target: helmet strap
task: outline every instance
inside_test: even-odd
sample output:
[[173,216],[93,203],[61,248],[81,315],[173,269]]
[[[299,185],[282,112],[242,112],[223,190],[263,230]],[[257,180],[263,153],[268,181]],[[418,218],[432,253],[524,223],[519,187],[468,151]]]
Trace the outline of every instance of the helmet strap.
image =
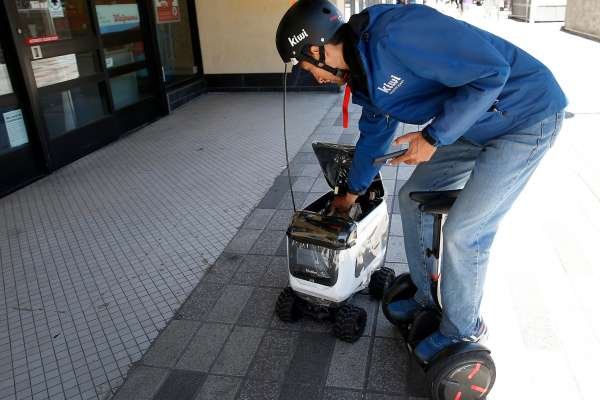
[[311,56],[302,51],[302,61],[306,61],[312,64],[317,67],[327,71],[339,77],[343,77],[347,71],[345,70],[333,67],[325,63],[325,49],[322,44],[319,48],[319,61],[316,60]]

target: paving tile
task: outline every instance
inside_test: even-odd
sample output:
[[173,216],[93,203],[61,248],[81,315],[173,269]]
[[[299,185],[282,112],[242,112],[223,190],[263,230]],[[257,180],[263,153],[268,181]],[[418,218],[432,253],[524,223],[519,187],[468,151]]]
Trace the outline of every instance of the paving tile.
[[267,225],[274,213],[276,209],[263,209],[257,208],[249,215],[244,224],[241,228],[248,229],[264,229]]
[[367,314],[367,320],[363,336],[371,336],[373,332],[375,320],[378,310],[380,304],[378,300],[371,296],[363,294],[358,294],[360,295],[355,295],[352,301],[353,304],[364,309]]
[[[293,177],[302,176],[302,165],[294,165],[292,164],[290,169],[292,178]],[[287,177],[287,168],[284,168],[280,174],[280,176],[284,176]],[[301,148],[300,152],[301,151],[306,151]]]
[[322,174],[322,170],[320,166],[317,164],[305,164],[307,165],[302,165],[302,171],[301,175],[303,176],[314,177],[314,178],[318,177]]
[[426,374],[422,368],[414,358],[409,356],[409,364],[407,370],[407,377],[406,381],[407,391],[410,399],[425,398],[429,399],[430,393],[429,384],[427,383]]
[[297,164],[313,164],[317,163],[317,160],[315,155],[312,151],[310,152],[300,152],[294,157],[293,162]]
[[408,362],[408,356],[407,351],[394,340],[385,338],[375,338],[373,345],[370,368],[368,375],[367,389],[375,391],[388,392],[394,394],[407,394],[407,389],[406,385]]
[[225,285],[216,283],[205,282],[201,281],[193,291],[184,304],[177,313],[180,318],[187,319],[196,319],[194,320],[204,319],[213,307],[222,294],[222,291]]
[[294,192],[309,192],[311,188],[315,182],[316,179],[312,177],[306,177],[302,176],[297,178],[293,185],[293,188]]
[[357,140],[356,136],[353,134],[342,134],[339,139],[338,142],[340,144],[355,145],[355,143]]
[[202,279],[203,282],[208,282],[225,284],[229,282],[231,278],[236,271],[244,256],[238,254],[222,253],[214,264],[215,265],[211,266]]
[[162,367],[173,367],[190,340],[197,330],[200,325],[198,321],[178,320],[173,320],[153,343],[150,349],[143,358],[142,362],[147,365]]
[[401,263],[407,263],[406,255],[405,251],[404,242],[404,238],[400,236],[390,236],[388,240],[387,250],[385,262]]
[[293,210],[289,210],[277,210],[271,219],[267,227],[266,228],[267,230],[286,231],[291,221],[293,214]]
[[325,192],[312,192],[308,194],[303,204],[302,205],[302,209],[306,209],[307,208],[313,203],[320,198],[331,191],[330,189]]
[[400,166],[399,165],[398,170],[397,179],[402,180],[408,180],[412,174],[415,168],[416,167]]
[[330,187],[325,178],[321,176],[316,180],[310,189],[310,192],[315,193],[315,192],[320,193],[325,193],[331,191],[332,188]]
[[[402,179],[398,178],[396,181],[395,191],[395,195],[397,196],[400,190],[406,184],[407,180]],[[398,207],[398,211],[394,211],[397,212],[399,212],[399,208]]]
[[232,329],[232,325],[219,324],[213,323],[204,323],[198,330],[181,357],[177,363],[176,368],[181,369],[198,371],[203,372],[208,372],[211,366],[216,359],[228,337]]
[[[267,209],[271,209],[276,208],[281,202],[285,194],[289,192],[289,184],[286,186],[282,186],[274,187],[276,186],[271,187],[267,193],[257,205],[258,208]],[[292,177],[292,183],[295,179],[295,177]],[[287,178],[287,176],[281,178]]]
[[392,324],[388,321],[382,311],[381,307],[378,308],[378,313],[376,321],[376,326],[375,335],[378,337],[393,338],[397,339],[401,337],[399,330]]
[[286,376],[286,381],[301,384],[323,385],[326,381],[330,361],[335,345],[335,338],[328,334],[323,333],[303,332],[299,337],[295,352]]
[[386,194],[390,194],[394,193],[395,189],[396,181],[392,179],[383,179],[382,181],[384,188],[384,190]]
[[270,255],[275,254],[281,242],[285,236],[284,232],[278,231],[273,231],[267,230],[263,231],[249,252],[249,254],[253,254]]
[[[293,209],[292,199],[288,189],[288,192],[283,196],[281,201],[278,203],[276,208],[282,210],[284,209],[291,210]],[[308,192],[299,192],[294,191],[294,200],[296,205],[296,209],[300,209],[306,198],[308,196]]]
[[234,400],[242,382],[241,378],[213,375],[207,375],[204,383],[194,400]]
[[320,399],[322,395],[323,388],[322,387],[305,384],[284,384],[280,395],[278,400],[297,400],[316,399]]
[[119,389],[113,400],[151,400],[157,391],[169,374],[169,370],[165,369],[142,366],[135,366],[129,370],[126,381]]
[[380,174],[383,180],[384,179],[388,179],[395,180],[397,175],[397,168],[399,167],[389,166],[383,166],[380,170]]
[[248,229],[240,229],[229,243],[225,250],[225,252],[246,254],[252,247],[260,235],[262,230]]
[[287,263],[287,257],[281,256],[277,256],[273,258],[261,280],[260,285],[268,287],[284,288],[289,285],[289,271]]
[[265,334],[254,358],[252,365],[249,370],[247,376],[252,379],[270,381],[281,381],[285,378],[287,370],[293,357],[298,340],[299,333],[286,331],[274,330],[268,330]]
[[400,214],[392,214],[391,216],[390,231],[390,235],[399,236],[404,236],[402,222]]
[[370,337],[363,337],[354,343],[348,343],[338,340],[336,342],[326,382],[327,386],[331,386],[343,388],[363,389],[366,377],[366,370],[371,339]]
[[252,293],[253,287],[234,285],[228,285],[224,288],[221,296],[210,312],[206,317],[206,322],[234,323],[236,322],[241,312]]
[[283,240],[282,240],[275,254],[275,256],[286,256],[287,258],[287,239]]
[[323,395],[322,400],[362,400],[363,396],[361,391],[357,391],[347,390],[335,388],[325,388]]
[[250,285],[257,286],[262,279],[272,258],[270,256],[262,255],[246,255],[242,261],[236,273],[232,279],[232,283],[243,285]]
[[405,273],[409,273],[409,268],[407,263],[392,263],[386,262],[384,266],[391,269],[395,271],[395,276],[398,276]]
[[402,396],[386,394],[378,393],[366,393],[365,398],[365,400],[414,400],[409,397],[402,395]]
[[265,330],[261,328],[247,327],[242,327],[236,326],[225,344],[223,349],[211,369],[211,373],[235,376],[244,376],[256,352]]
[[155,396],[153,400],[193,400],[196,394],[199,390],[205,379],[205,374],[192,371],[173,370],[169,375]]
[[256,287],[251,296],[247,302],[238,319],[237,324],[242,325],[268,328],[269,327],[274,316],[277,298],[280,293],[280,289],[270,288],[264,288]]
[[244,383],[237,400],[276,400],[280,398],[281,386],[282,385],[271,382],[265,381],[250,380],[246,380]]

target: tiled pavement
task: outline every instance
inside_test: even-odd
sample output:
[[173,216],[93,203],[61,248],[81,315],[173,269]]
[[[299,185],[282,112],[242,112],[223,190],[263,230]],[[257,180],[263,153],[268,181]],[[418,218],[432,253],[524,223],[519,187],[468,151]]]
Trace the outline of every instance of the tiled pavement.
[[[59,171],[0,200],[0,355],[0,399],[106,399],[120,386],[131,363],[138,360],[198,283],[208,266],[214,262],[284,167],[280,93],[219,94],[212,93],[201,97],[155,123],[63,168]],[[336,94],[289,94],[289,106],[298,112],[289,114],[291,155],[295,154],[337,98]]]
[[[279,399],[283,400],[306,399],[352,399],[387,400],[416,399],[424,395],[423,378],[399,343],[400,338],[381,313],[377,302],[367,295],[356,295],[353,302],[368,310],[368,321],[364,336],[354,344],[338,341],[330,334],[331,324],[304,319],[296,323],[282,323],[273,313],[278,294],[287,284],[288,274],[285,253],[285,232],[292,213],[287,174],[285,170],[262,199],[235,236],[143,358],[130,370],[128,378],[114,400],[138,400]],[[351,107],[351,128],[342,131],[338,108],[334,107],[308,139],[291,163],[295,198],[298,206],[306,205],[329,190],[311,148],[312,141],[352,143],[357,139],[358,107]],[[384,167],[382,171],[391,215],[391,229],[386,264],[399,272],[406,270],[400,220],[394,195],[413,170],[410,166]],[[409,131],[410,126],[401,126],[399,130]]]
[[[138,360],[160,330],[244,223],[243,233],[237,236],[218,263],[207,275],[143,360],[134,363],[118,399],[183,398],[299,398],[387,399],[404,399],[419,392],[418,369],[406,367],[406,354],[397,347],[393,330],[378,313],[370,312],[370,334],[351,346],[331,339],[326,332],[327,326],[306,321],[295,326],[283,326],[267,314],[285,279],[285,265],[277,243],[290,215],[285,178],[278,178],[266,198],[261,199],[283,167],[279,140],[281,107],[279,95],[211,95],[146,129],[92,155],[0,201],[0,246],[4,301],[0,306],[0,399],[63,398],[102,398],[120,385],[130,363]],[[560,32],[556,24],[524,24],[508,21],[485,27],[511,39],[550,65],[569,95],[575,118],[567,120],[556,144],[502,225],[492,250],[483,308],[491,333],[490,342],[499,376],[490,399],[597,399],[597,361],[600,357],[600,308],[597,242],[600,232],[599,112],[597,98],[599,49],[597,43]],[[313,132],[324,140],[352,142],[355,133],[341,133],[336,110],[325,119],[313,112],[329,105],[334,100],[321,96],[298,97],[303,113],[289,114],[298,135],[292,135],[292,153],[304,146],[293,170],[296,189],[307,197],[326,190],[310,155],[310,145],[301,145],[320,120],[323,126]],[[406,178],[410,169],[384,170],[387,189]],[[393,217],[389,248],[400,246],[400,220]],[[403,269],[403,253],[390,253],[393,268]],[[356,299],[372,311],[377,305],[362,295]],[[230,160],[258,161],[240,167]],[[258,211],[242,221],[259,203]]]

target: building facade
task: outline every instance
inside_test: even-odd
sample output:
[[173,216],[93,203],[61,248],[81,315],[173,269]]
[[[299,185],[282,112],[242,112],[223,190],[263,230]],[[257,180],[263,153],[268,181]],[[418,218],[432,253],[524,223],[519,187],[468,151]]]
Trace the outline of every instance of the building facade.
[[130,131],[162,116],[205,88],[198,35],[195,2],[190,0],[2,0],[0,7],[0,196],[57,169]]
[[566,12],[565,23],[563,30],[567,32],[579,35],[593,40],[600,41],[600,1],[592,0],[568,0]]

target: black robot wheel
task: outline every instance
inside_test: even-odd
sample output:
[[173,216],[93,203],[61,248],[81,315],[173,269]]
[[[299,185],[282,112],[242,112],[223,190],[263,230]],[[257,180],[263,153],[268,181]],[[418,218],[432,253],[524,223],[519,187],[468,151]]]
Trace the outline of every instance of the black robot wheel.
[[341,340],[352,343],[358,340],[362,335],[366,326],[367,314],[365,310],[361,308],[348,304],[340,306],[335,315],[335,320],[333,328],[333,334]]
[[391,285],[395,278],[395,273],[391,268],[383,267],[373,273],[370,279],[369,286],[369,293],[374,297],[378,299],[382,299],[385,292]]
[[291,287],[287,287],[279,294],[276,304],[276,313],[280,319],[285,322],[293,322],[299,319],[303,315],[299,306],[300,299],[296,295]]
[[483,350],[456,354],[441,358],[437,361],[428,369],[427,374],[433,400],[474,400],[485,399],[492,388],[495,381],[496,372],[494,363],[489,353]]

